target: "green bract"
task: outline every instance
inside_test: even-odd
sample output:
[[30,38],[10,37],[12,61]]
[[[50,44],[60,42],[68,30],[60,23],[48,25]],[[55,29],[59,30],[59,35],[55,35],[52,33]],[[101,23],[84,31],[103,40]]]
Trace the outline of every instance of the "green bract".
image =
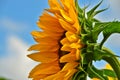
[[[81,58],[79,67],[79,71],[73,76],[73,80],[86,80],[88,75],[91,78],[97,78],[101,80],[108,80],[108,77],[118,78],[116,79],[120,80],[120,64],[118,58],[118,56],[116,55],[111,51],[103,46],[107,39],[114,33],[120,33],[120,22],[116,21],[110,22],[104,22],[97,20],[94,16],[108,9],[108,8],[103,9],[101,10],[97,10],[97,9],[101,4],[103,0],[90,10],[87,12],[86,13],[86,8],[89,6],[85,6],[84,8],[79,7],[78,0],[75,0],[76,4],[76,8],[78,13],[78,19],[82,29],[80,33],[80,36],[83,43],[84,44],[84,48],[82,48],[81,54]],[[105,69],[98,69],[93,65],[93,61],[101,61],[99,60],[104,60],[110,64],[112,66],[113,70]],[[103,35],[103,40],[99,43],[97,43],[97,40],[100,33],[104,34]]]

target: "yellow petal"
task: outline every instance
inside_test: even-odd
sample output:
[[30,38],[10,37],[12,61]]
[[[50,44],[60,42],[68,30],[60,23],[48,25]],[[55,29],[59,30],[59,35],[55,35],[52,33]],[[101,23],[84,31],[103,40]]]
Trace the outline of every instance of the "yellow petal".
[[70,46],[71,48],[80,49],[83,47],[81,44],[77,43],[72,43]]
[[108,69],[112,69],[112,67],[108,64],[106,64],[105,68]]
[[59,45],[55,45],[52,43],[48,45],[44,44],[46,45],[40,44],[33,45],[27,50],[30,51],[32,50],[44,52],[48,51],[49,53],[49,51],[52,52],[50,51],[55,52],[59,50]]
[[64,34],[62,33],[53,32],[47,31],[32,31],[31,34],[36,37],[47,36],[45,37],[49,36],[53,36],[52,37],[54,36],[57,37],[60,37]]
[[75,22],[73,26],[77,29],[77,32],[75,33],[80,34],[81,32],[81,26],[80,26],[78,21],[76,22]]
[[70,31],[74,33],[76,32],[76,29],[73,27],[75,26],[73,26],[62,19],[59,19],[59,21],[61,25],[66,31]]
[[77,35],[69,31],[67,32],[65,33],[67,34],[65,34],[67,38],[70,42],[74,42],[78,41],[78,39]]
[[64,6],[65,10],[71,9],[70,8],[71,4],[73,6],[75,6],[74,1],[75,0],[61,0],[61,1]]
[[42,80],[56,80],[54,78],[56,77],[57,73],[49,76],[48,76]]
[[63,16],[65,20],[72,24],[75,22],[70,18],[68,13],[67,13],[63,10],[61,8],[60,12],[62,16]]
[[45,74],[53,74],[58,72],[59,70],[60,72],[60,68],[58,62],[56,61],[57,62],[47,63],[42,63],[36,66],[30,73],[29,78],[34,77],[38,75]]
[[76,57],[75,50],[72,50],[70,53],[65,55],[60,58],[60,63],[68,62],[72,62],[77,60]]
[[60,42],[62,45],[66,44],[70,44],[69,40],[67,38],[63,38]]
[[[47,42],[51,41],[52,40],[56,40],[56,41],[60,39],[63,34],[64,33],[51,32],[45,31],[39,32],[41,31],[33,31],[31,32],[32,36],[36,39],[43,40],[46,38],[48,38],[50,39],[47,39],[46,43]],[[46,42],[44,40],[43,43],[44,42]]]
[[99,80],[101,79],[95,78],[91,79],[94,80]]
[[63,66],[62,71],[70,70],[73,69],[78,66],[78,62],[69,62],[71,63],[66,63],[64,67]]
[[59,5],[58,0],[48,0],[48,2],[50,6],[51,9],[57,9],[61,8],[60,3]]
[[67,74],[65,76],[64,80],[71,80],[72,77],[75,73],[76,72],[78,71],[76,69],[72,69],[70,70],[69,70]]
[[51,52],[45,53],[39,52],[37,53],[30,54],[27,56],[33,59],[33,60],[44,63],[48,63],[58,60],[58,54],[56,53],[49,53]]
[[39,74],[41,75],[37,75],[33,77],[33,80],[40,80],[50,75],[46,74]]
[[81,59],[80,58],[81,51],[78,49],[77,48],[76,55],[77,60]]
[[78,20],[78,18],[77,14],[72,5],[71,5],[69,10],[69,14],[72,19],[73,20],[75,21],[73,22],[77,22]]
[[60,16],[60,10],[56,9],[44,9],[47,11],[54,14],[59,14]]
[[72,49],[71,47],[70,49],[70,44],[64,44],[61,48],[62,51],[66,51],[70,52]]
[[58,44],[58,39],[57,38],[55,39],[56,38],[46,37],[42,37],[44,38],[38,37],[33,37],[36,42],[41,43],[48,44],[55,43],[53,44]]
[[77,31],[78,34],[80,34],[81,26],[79,24],[78,18],[77,14],[74,9],[72,5],[69,10],[69,14],[72,19],[73,21],[74,19],[74,23],[75,22],[73,26]]
[[[41,15],[40,20],[37,24],[41,29],[49,31],[58,32],[63,32],[64,30],[61,26],[57,18],[52,16],[49,14],[45,12],[44,12],[42,16]],[[47,24],[46,25],[46,23],[47,23]]]
[[109,80],[119,80],[116,78],[108,77]]
[[46,80],[63,80],[65,75],[67,72],[68,71],[59,71],[59,72],[53,75],[49,76],[43,79]]

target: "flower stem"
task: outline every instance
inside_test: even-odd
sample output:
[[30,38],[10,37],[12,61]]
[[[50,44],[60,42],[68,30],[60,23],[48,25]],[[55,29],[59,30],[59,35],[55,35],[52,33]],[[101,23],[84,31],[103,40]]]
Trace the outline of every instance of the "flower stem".
[[[113,57],[105,57],[102,59],[109,63],[115,72],[118,79],[119,80],[120,80],[120,63],[116,56],[111,56]],[[108,53],[113,54],[110,50],[106,49],[103,50],[106,51]]]

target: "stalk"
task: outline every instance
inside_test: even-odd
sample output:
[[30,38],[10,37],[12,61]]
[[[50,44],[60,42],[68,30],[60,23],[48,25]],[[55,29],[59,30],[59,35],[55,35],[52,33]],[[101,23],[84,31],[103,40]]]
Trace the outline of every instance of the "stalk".
[[[116,56],[106,57],[107,56],[103,57],[103,61],[104,60],[109,63],[115,72],[118,79],[119,80],[120,80],[120,63]],[[107,51],[105,52],[112,54],[113,56],[113,54],[110,50],[106,49],[103,51]]]

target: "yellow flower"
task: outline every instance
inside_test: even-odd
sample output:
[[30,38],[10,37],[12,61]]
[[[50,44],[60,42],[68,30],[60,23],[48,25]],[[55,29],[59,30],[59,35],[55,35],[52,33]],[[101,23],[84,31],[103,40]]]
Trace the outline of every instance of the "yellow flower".
[[55,0],[48,0],[50,7],[50,9],[47,9],[44,11],[42,16],[40,16],[40,20],[37,23],[37,25],[43,30],[39,31],[34,31],[33,30],[32,35],[37,43],[29,48],[30,52],[32,50],[37,51],[34,53],[27,56],[34,60],[40,62],[39,66],[38,64],[31,72],[30,71],[29,78],[33,78],[33,80],[71,80],[71,78],[77,71],[77,67],[79,64],[80,63],[76,61],[79,60],[80,60],[80,50],[83,46],[79,37],[81,29],[77,18],[77,13],[75,8],[75,4],[74,0],[59,0],[61,1]]

